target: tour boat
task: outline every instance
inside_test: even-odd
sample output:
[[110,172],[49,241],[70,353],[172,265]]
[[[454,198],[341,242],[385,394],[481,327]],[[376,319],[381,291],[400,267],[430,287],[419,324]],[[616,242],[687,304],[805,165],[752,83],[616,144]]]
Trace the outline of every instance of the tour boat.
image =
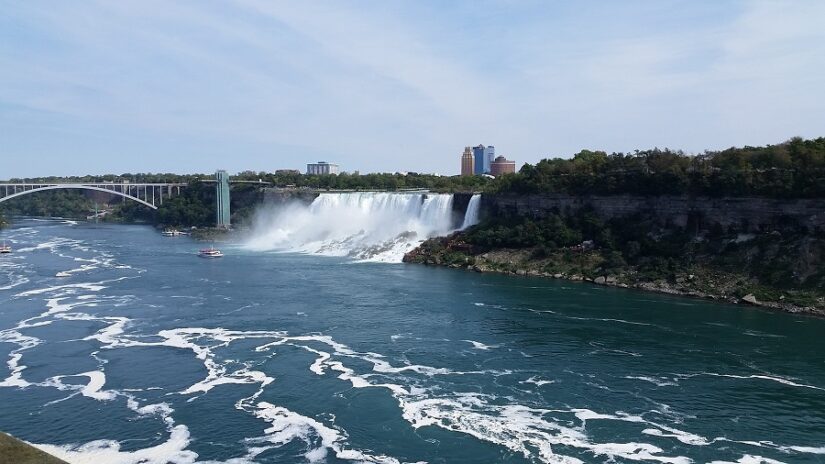
[[223,253],[219,250],[216,249],[212,247],[211,247],[207,249],[201,249],[199,252],[199,256],[203,258],[216,258],[223,257]]
[[5,241],[0,246],[0,254],[7,254],[12,252],[12,250],[11,246],[7,245]]
[[163,231],[162,230],[162,235],[168,237],[174,237],[182,235],[183,234],[179,231],[175,229],[168,229]]

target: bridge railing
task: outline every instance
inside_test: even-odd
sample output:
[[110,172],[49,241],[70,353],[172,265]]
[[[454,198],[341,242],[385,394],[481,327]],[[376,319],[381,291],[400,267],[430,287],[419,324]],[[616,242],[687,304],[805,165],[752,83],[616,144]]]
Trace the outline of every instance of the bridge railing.
[[163,199],[180,194],[180,189],[188,185],[184,183],[104,183],[93,182],[91,183],[0,183],[0,202],[23,195],[41,191],[61,189],[77,189],[107,192],[137,201],[154,209],[163,204]]

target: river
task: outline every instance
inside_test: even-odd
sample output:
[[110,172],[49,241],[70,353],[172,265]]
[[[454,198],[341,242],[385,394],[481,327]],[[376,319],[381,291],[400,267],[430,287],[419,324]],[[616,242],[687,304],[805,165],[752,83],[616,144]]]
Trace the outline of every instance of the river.
[[1,234],[16,250],[0,262],[0,429],[75,463],[296,463],[315,462],[428,463],[825,462],[825,321],[754,309],[583,284],[358,260],[351,257],[273,252],[239,245],[223,247],[226,257],[207,261],[194,255],[199,245],[187,237],[165,238],[148,227],[82,224],[67,221],[22,220]]

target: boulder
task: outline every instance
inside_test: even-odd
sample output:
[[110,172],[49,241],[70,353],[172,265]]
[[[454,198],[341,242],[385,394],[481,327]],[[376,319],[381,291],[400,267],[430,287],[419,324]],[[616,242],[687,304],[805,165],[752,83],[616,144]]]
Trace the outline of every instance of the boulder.
[[756,297],[752,294],[749,294],[742,297],[742,301],[743,301],[747,303],[755,305],[759,305],[760,303]]

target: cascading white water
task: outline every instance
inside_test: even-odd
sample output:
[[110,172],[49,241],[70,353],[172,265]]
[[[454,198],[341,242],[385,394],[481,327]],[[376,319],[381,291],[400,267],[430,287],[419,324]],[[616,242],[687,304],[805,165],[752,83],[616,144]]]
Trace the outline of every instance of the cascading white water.
[[461,229],[463,230],[467,228],[477,224],[479,221],[479,217],[481,194],[474,194],[469,201],[464,220]]
[[388,262],[400,262],[405,254],[427,238],[447,234],[455,230],[457,225],[452,212],[453,194],[360,192],[356,193],[322,193],[310,205],[294,203],[271,210],[259,211],[250,236],[246,243],[248,248],[260,251],[276,250],[301,252],[334,256],[347,256],[361,260]]

